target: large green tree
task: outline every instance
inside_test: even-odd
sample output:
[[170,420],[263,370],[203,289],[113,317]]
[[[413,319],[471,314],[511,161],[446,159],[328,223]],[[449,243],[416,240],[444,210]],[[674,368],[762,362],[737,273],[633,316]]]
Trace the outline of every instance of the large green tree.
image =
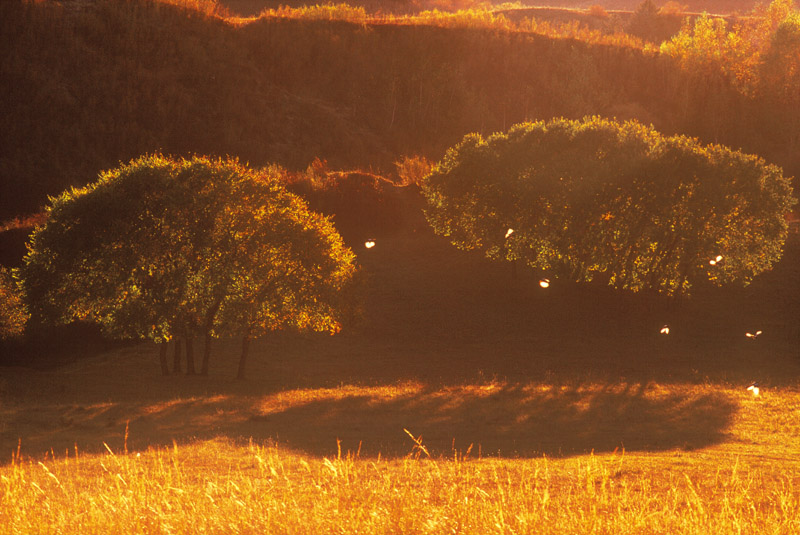
[[669,294],[687,294],[694,283],[709,280],[717,284],[749,281],[780,258],[787,231],[785,216],[794,202],[788,180],[778,168],[758,158],[717,145],[703,146],[696,140],[682,136],[665,136],[636,122],[619,122],[589,117],[581,121],[558,119],[547,122],[525,123],[485,139],[475,133],[467,136],[444,156],[424,182],[423,191],[428,201],[427,218],[435,230],[463,249],[481,249],[490,259],[521,260],[539,270],[580,282],[604,275],[613,287],[632,290],[652,289]]
[[[20,274],[34,322],[62,323],[78,320],[97,322],[111,335],[144,338],[159,342],[183,338],[187,355],[187,373],[195,373],[192,339],[199,335],[206,338],[201,373],[207,374],[211,338],[224,334],[253,335],[284,327],[337,331],[343,303],[341,295],[355,271],[354,256],[328,220],[310,211],[303,201],[283,188],[283,170],[277,167],[256,171],[234,161],[199,157],[177,160],[151,154],[102,174],[98,181],[84,188],[69,190],[51,201],[46,223],[34,231]],[[162,371],[168,373],[165,343],[160,354]],[[239,373],[243,376],[246,341]]]
[[27,318],[27,313],[25,309],[21,295],[12,277],[11,270],[3,266],[0,266],[0,341],[21,336],[24,331]]

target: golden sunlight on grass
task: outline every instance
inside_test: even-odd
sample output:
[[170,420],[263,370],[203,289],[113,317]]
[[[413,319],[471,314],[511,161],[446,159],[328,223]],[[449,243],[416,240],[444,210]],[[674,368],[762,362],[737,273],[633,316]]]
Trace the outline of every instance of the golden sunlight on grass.
[[[603,533],[796,533],[800,527],[800,392],[790,387],[766,387],[757,397],[740,384],[578,380],[518,381],[484,379],[447,384],[414,380],[284,388],[263,383],[183,382],[168,378],[142,391],[121,373],[119,383],[98,383],[96,377],[108,377],[104,365],[142,370],[132,350],[122,359],[77,364],[58,375],[18,370],[17,382],[6,382],[0,419],[0,533],[119,533]],[[77,376],[85,387],[69,391]],[[41,389],[56,393],[42,399]]]
[[138,455],[106,454],[40,462],[14,462],[0,470],[0,533],[58,532],[63,533],[394,533],[653,533],[795,533],[800,525],[800,478],[797,460],[780,471],[734,455],[707,457],[677,453],[661,456],[618,452],[565,459],[467,459],[456,454],[449,458],[360,459],[351,455],[318,458],[287,451],[273,445],[239,444],[218,438],[189,445],[150,449]]
[[338,388],[303,389],[282,392],[262,398],[253,406],[263,415],[276,414],[316,402],[337,402],[351,398],[358,398],[363,400],[367,406],[373,406],[377,404],[395,401],[405,398],[410,398],[420,393],[424,387],[420,382],[414,382],[391,386],[362,387],[351,385],[344,385]]

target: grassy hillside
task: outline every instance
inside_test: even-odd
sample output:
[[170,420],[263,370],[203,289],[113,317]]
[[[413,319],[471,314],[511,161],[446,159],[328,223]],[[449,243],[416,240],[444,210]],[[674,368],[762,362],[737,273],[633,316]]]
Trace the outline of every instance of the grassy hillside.
[[[145,533],[232,532],[501,533],[518,532],[753,532],[794,533],[800,526],[800,420],[798,303],[797,243],[793,241],[787,261],[743,292],[710,292],[682,305],[557,282],[542,290],[534,273],[523,271],[513,280],[509,268],[457,251],[413,220],[374,237],[368,222],[347,232],[368,277],[363,322],[338,336],[276,334],[253,344],[248,380],[234,381],[239,340],[221,341],[215,348],[210,377],[160,376],[156,348],[147,344],[114,349],[53,369],[4,368],[0,377],[0,533],[51,531],[70,533],[133,531]],[[755,398],[745,387],[756,379],[762,394]],[[363,248],[366,233],[377,239],[374,249]],[[744,334],[755,328],[764,331],[755,341]],[[658,334],[664,323],[672,327],[669,335]]]
[[[677,3],[681,6],[685,6],[684,10],[697,13],[705,12],[719,14],[746,13],[752,10],[758,2],[754,0],[686,0]],[[600,5],[607,9],[633,11],[643,2],[639,0],[599,0],[595,2],[591,0],[528,0],[520,3],[525,5],[536,6],[550,6],[574,8],[586,8],[592,5]],[[658,0],[654,3],[660,7],[667,3],[667,0]]]
[[50,194],[93,180],[97,172],[145,152],[230,154],[256,165],[274,162],[301,169],[316,158],[327,159],[333,166],[370,168],[387,173],[400,155],[419,153],[435,159],[468,131],[491,133],[526,119],[593,114],[639,119],[667,133],[680,132],[758,153],[796,173],[796,154],[791,150],[792,128],[781,109],[741,95],[723,76],[711,72],[699,77],[681,70],[675,61],[643,50],[632,38],[602,36],[573,27],[559,29],[529,21],[520,26],[481,11],[416,19],[370,19],[357,9],[275,14],[247,22],[156,1],[83,2],[69,9],[53,2],[31,3],[14,0],[0,4],[1,43],[7,59],[0,65],[0,94],[7,125],[0,137],[0,221],[36,211]]
[[[396,12],[410,12],[433,8],[443,9],[464,8],[490,4],[489,2],[483,3],[476,0],[359,0],[350,3],[354,5],[362,5],[371,11]],[[528,0],[519,2],[507,2],[524,7],[553,7],[577,9],[586,9],[592,6],[601,6],[608,10],[616,10],[633,11],[641,4],[641,0],[600,0],[596,1],[586,0]],[[684,10],[697,13],[706,12],[720,14],[728,14],[736,12],[742,14],[751,11],[757,3],[753,0],[688,0],[677,4],[684,6]],[[218,0],[218,4],[233,14],[243,16],[256,16],[266,9],[273,9],[283,5],[297,6],[313,4],[315,2],[266,0]],[[666,3],[665,0],[654,2],[660,7]],[[503,2],[491,2],[502,6]]]
[[[792,234],[781,263],[746,288],[700,289],[686,302],[557,281],[540,288],[538,274],[458,251],[426,227],[415,187],[396,188],[364,171],[337,174],[337,197],[296,182],[315,208],[334,214],[337,226],[357,253],[364,277],[362,315],[338,336],[279,333],[252,342],[247,381],[234,381],[241,340],[215,342],[209,376],[161,376],[157,348],[149,344],[93,346],[91,336],[56,337],[70,359],[56,367],[47,344],[28,347],[21,365],[0,367],[0,533],[712,533],[798,533],[800,522],[800,242]],[[518,26],[480,11],[421,19],[373,18],[348,7],[242,20],[156,2],[118,0],[105,2],[0,2],[0,100],[7,126],[0,135],[0,219],[31,213],[51,194],[94,179],[97,171],[147,151],[232,154],[257,165],[275,160],[327,181],[327,167],[361,167],[385,174],[404,153],[436,157],[468,131],[493,132],[525,118],[598,114],[640,118],[666,132],[688,133],[762,154],[796,172],[798,161],[791,140],[798,126],[784,120],[781,108],[743,94],[719,73],[692,74],[632,39],[526,23]],[[377,199],[357,188],[378,181],[386,196]],[[745,388],[758,380],[760,396]]]

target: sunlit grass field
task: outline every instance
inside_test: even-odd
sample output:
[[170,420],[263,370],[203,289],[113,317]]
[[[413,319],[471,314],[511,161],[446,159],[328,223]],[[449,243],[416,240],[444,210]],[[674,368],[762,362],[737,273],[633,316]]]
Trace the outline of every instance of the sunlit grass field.
[[[692,402],[709,397],[728,405],[733,414],[719,442],[695,449],[675,446],[659,451],[619,449],[565,456],[510,456],[482,451],[474,444],[452,442],[449,448],[429,448],[424,437],[407,435],[402,428],[386,437],[406,451],[385,455],[343,448],[343,441],[327,444],[328,455],[288,448],[269,440],[200,439],[151,447],[131,448],[136,427],[128,424],[129,436],[110,430],[100,452],[86,453],[74,448],[26,459],[11,451],[0,475],[0,533],[19,533],[585,533],[797,533],[800,528],[800,392],[787,387],[755,397],[747,391],[714,385],[674,386],[652,384],[639,394],[654,403],[676,394]],[[420,385],[399,384],[393,386],[303,390],[240,400],[239,411],[249,410],[263,418],[323,400],[362,400],[363,406],[416,397]],[[428,390],[427,396],[439,398],[441,408],[482,397],[497,404],[494,413],[527,412],[505,394],[511,386],[488,383]],[[658,424],[678,431],[693,416],[675,406],[659,417]],[[536,399],[559,398],[558,390],[549,385],[514,385]],[[578,413],[604,388],[586,386],[572,397]],[[243,415],[220,414],[224,399],[205,400],[210,423]],[[314,435],[313,420],[295,419],[308,435]],[[342,434],[352,436],[352,421],[344,417]],[[552,427],[550,442],[565,437],[559,428]],[[586,446],[603,433],[589,429]],[[323,425],[321,434],[331,437],[330,430]],[[174,404],[198,402],[178,399]],[[298,433],[294,444],[304,444]]]
[[[375,248],[357,250],[367,278],[362,322],[339,336],[277,334],[253,343],[247,381],[235,381],[239,341],[220,341],[214,348],[209,377],[161,376],[155,346],[138,344],[89,355],[57,368],[2,368],[0,378],[0,533],[800,533],[800,362],[797,345],[795,252],[767,279],[740,293],[706,294],[680,305],[617,296],[602,289],[554,284],[542,290],[535,274],[522,271],[513,279],[508,266],[491,264],[412,231],[406,236],[378,236]],[[760,396],[746,390],[751,381],[759,381]],[[764,331],[756,340],[745,336],[756,329]]]

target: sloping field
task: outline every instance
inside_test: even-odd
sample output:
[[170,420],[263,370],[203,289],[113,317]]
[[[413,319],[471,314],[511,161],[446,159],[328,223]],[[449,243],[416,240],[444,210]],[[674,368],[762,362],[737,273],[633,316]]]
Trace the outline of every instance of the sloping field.
[[[445,0],[383,0],[363,0],[356,2],[351,2],[352,5],[361,5],[370,10],[395,12],[403,10],[437,9],[446,9],[456,7],[469,7],[480,3],[467,1],[457,2],[449,2]],[[517,4],[526,7],[553,7],[577,9],[585,9],[595,5],[610,9],[633,11],[643,2],[639,0],[543,0],[534,1],[528,0]],[[741,13],[749,12],[757,3],[752,0],[689,0],[679,3],[692,11],[725,14],[736,12]],[[245,16],[255,16],[265,9],[276,8],[282,5],[313,5],[314,2],[293,1],[281,2],[277,0],[220,0],[219,5],[224,6],[235,14]],[[659,7],[667,2],[654,2]]]
[[[362,322],[338,337],[278,334],[252,345],[248,380],[235,382],[238,340],[218,343],[209,377],[160,377],[156,348],[146,344],[112,350],[54,369],[3,368],[0,383],[0,533],[197,533],[657,533],[796,533],[800,526],[800,362],[797,339],[797,240],[777,269],[744,291],[706,292],[683,305],[610,293],[606,289],[554,283],[546,290],[539,287],[537,274],[520,269],[515,279],[509,266],[491,264],[433,237],[422,223],[399,232],[375,236],[376,247],[366,250],[356,230],[349,237],[368,276]],[[759,380],[759,397],[745,389],[751,380]],[[744,335],[756,329],[764,331],[755,340]],[[658,334],[664,323],[672,327],[669,335]]]
[[[407,453],[409,442],[403,427],[422,435],[437,454],[473,445],[485,454],[519,456],[566,455],[619,448],[646,450],[705,447],[726,442],[730,428],[753,403],[767,404],[777,388],[786,396],[797,388],[800,369],[797,316],[798,302],[797,244],[794,239],[778,267],[744,290],[704,291],[688,302],[676,303],[652,297],[617,294],[605,288],[553,282],[549,289],[539,288],[537,274],[523,269],[513,278],[510,266],[490,263],[473,254],[457,251],[419,223],[380,237],[372,250],[358,245],[369,236],[350,236],[367,276],[361,320],[339,336],[276,333],[253,344],[248,381],[234,381],[239,341],[226,339],[214,347],[210,377],[160,377],[156,347],[145,344],[122,348],[49,370],[4,368],[1,381],[0,452],[10,453],[22,439],[22,452],[36,457],[52,449],[103,450],[102,441],[119,445],[127,424],[129,449],[213,437],[270,439],[313,455],[330,455],[339,437],[347,450],[383,456]],[[744,388],[758,380],[764,395],[756,401]],[[745,334],[763,331],[756,339]],[[669,324],[670,334],[659,334]]]

